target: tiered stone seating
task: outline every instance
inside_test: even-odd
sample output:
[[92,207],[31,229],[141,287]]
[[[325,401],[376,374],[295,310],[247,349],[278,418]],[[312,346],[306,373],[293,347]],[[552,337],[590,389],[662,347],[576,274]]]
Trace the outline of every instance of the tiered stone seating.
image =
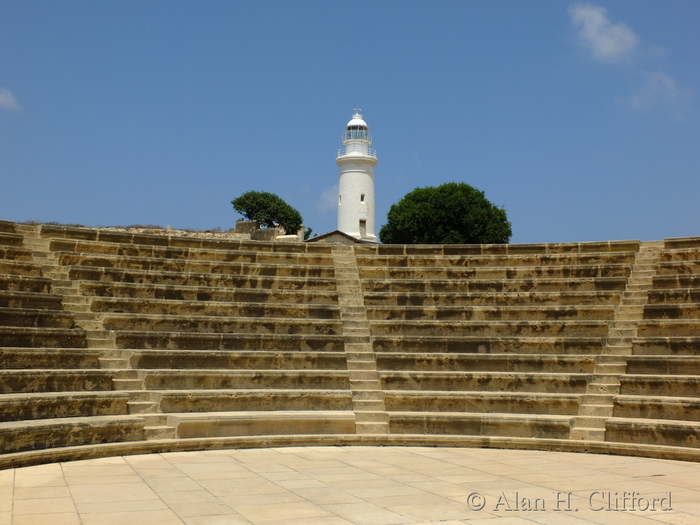
[[699,459],[700,315],[700,239],[667,239],[665,243],[616,242],[527,245],[436,246],[290,244],[141,234],[46,225],[31,227],[0,221],[0,466],[100,455],[237,446],[279,446],[287,444],[397,444],[497,446],[642,454]]
[[629,357],[626,373],[621,379],[620,395],[614,398],[614,417],[607,422],[606,440],[611,441],[700,448],[700,238],[666,240],[644,311],[644,318],[639,322],[638,333],[632,344],[633,355]]
[[90,314],[99,321],[101,329],[114,335],[116,354],[127,358],[135,379],[123,386],[131,391],[131,410],[142,410],[151,420],[145,431],[150,438],[202,438],[244,435],[354,433],[354,420],[330,247],[325,246],[234,241],[225,242],[175,238],[148,236],[116,237],[96,231],[95,236],[65,228],[44,229],[44,235],[56,236],[50,246],[72,281],[79,282],[79,292],[90,299]]
[[41,266],[33,261],[31,250],[24,247],[23,235],[17,232],[14,224],[0,221],[0,452],[8,454],[58,447],[138,439],[143,439],[143,418],[129,416],[127,408],[128,396],[113,391],[113,373],[101,370],[98,353],[86,349],[85,331],[76,328],[73,315],[62,308],[61,296],[51,292],[51,279],[43,275]]
[[636,242],[526,246],[376,246],[356,248],[365,301],[392,434],[420,434],[552,439],[569,439],[572,422],[595,368],[595,358],[600,352],[639,246]]

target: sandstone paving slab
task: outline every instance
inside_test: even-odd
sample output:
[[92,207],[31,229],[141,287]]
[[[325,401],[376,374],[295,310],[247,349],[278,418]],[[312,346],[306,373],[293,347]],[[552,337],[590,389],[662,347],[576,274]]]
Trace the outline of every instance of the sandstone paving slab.
[[172,492],[164,492],[159,495],[162,501],[167,504],[176,503],[205,503],[209,502],[216,503],[220,502],[221,500],[210,492],[202,488],[197,489],[199,490],[180,491]]
[[111,477],[130,476],[134,474],[134,469],[130,466],[122,463],[123,464],[90,466],[65,464],[63,470],[63,474],[66,478],[93,477],[107,476]]
[[182,476],[184,477],[148,478],[144,478],[144,480],[153,491],[163,497],[168,494],[182,495],[184,493],[189,493],[195,491],[202,491],[201,485],[190,478]]
[[305,501],[280,503],[272,505],[268,504],[254,504],[240,505],[236,507],[236,511],[245,518],[255,523],[261,523],[267,521],[271,523],[278,522],[282,519],[301,519],[325,517],[334,517],[334,513],[324,508]]
[[24,487],[35,487],[58,486],[66,486],[66,480],[60,472],[57,474],[49,474],[45,475],[41,474],[37,475],[22,475],[21,470],[23,469],[19,469],[15,471],[16,473],[16,477],[14,483],[15,488]]
[[305,499],[296,493],[286,491],[280,492],[257,494],[250,494],[243,490],[237,495],[233,495],[223,496],[219,499],[233,508],[238,509],[239,506],[252,504],[254,502],[255,505],[263,505],[276,506],[280,504],[295,503],[306,501]]
[[201,486],[216,496],[222,498],[230,496],[237,496],[243,494],[253,496],[258,496],[266,494],[282,494],[287,492],[287,489],[277,484],[271,483],[263,479],[257,480],[253,478],[237,478],[239,479],[213,480],[210,479],[198,481]]
[[152,467],[145,467],[137,465],[134,467],[138,469],[139,476],[146,480],[152,480],[168,478],[188,478],[188,476],[180,470],[173,466],[163,467],[154,466]]
[[127,512],[105,513],[81,514],[82,525],[152,525],[156,524],[161,525],[183,525],[183,521],[171,510],[157,510],[153,511],[139,511]]
[[71,493],[67,485],[64,486],[46,486],[19,488],[19,487],[15,489],[13,496],[15,500],[37,499],[60,498],[71,498]]
[[143,482],[141,483],[118,483],[98,485],[71,485],[72,498],[78,503],[89,503],[123,501],[158,500],[158,495]]
[[399,474],[392,474],[390,478],[398,482],[412,484],[410,483],[426,482],[433,481],[432,477],[423,474],[413,473],[403,473]]
[[157,499],[152,500],[141,500],[123,501],[123,500],[107,502],[103,501],[98,502],[76,503],[76,507],[81,515],[86,514],[100,514],[126,512],[153,511],[162,510],[167,510],[168,506],[164,501]]
[[357,497],[364,499],[368,499],[377,497],[406,496],[414,497],[422,494],[422,490],[391,480],[379,480],[375,482],[364,483],[363,485],[359,486],[352,482],[345,484],[341,483],[335,484],[336,488],[341,489]]
[[[529,484],[535,484],[541,486],[562,486],[567,482],[566,478],[551,474],[542,472],[528,472],[530,473],[511,475],[509,477],[514,480]],[[468,481],[472,482],[474,481],[470,480]]]
[[[284,520],[285,525],[344,525],[353,524],[351,522],[339,517],[325,517],[309,518],[305,518]],[[265,520],[258,523],[258,525],[275,525],[280,522],[276,520],[269,521]]]
[[13,509],[13,514],[17,516],[24,515],[44,514],[63,513],[76,513],[76,506],[74,500],[70,497],[65,497],[61,498],[47,498],[39,500],[14,500]]
[[406,518],[416,521],[440,522],[442,524],[443,521],[449,519],[459,519],[465,516],[463,506],[455,502],[448,502],[432,505],[402,505],[388,506],[387,509]]
[[126,475],[118,475],[110,476],[107,472],[97,476],[86,474],[87,475],[75,476],[67,476],[63,477],[64,483],[71,485],[83,485],[87,486],[100,485],[125,484],[131,483],[134,484],[139,484],[143,483],[143,479],[139,475],[134,472]]
[[230,514],[225,516],[216,515],[212,516],[203,516],[183,517],[182,519],[185,525],[251,525],[251,522],[237,515],[232,515]]
[[[14,525],[82,525],[80,517],[77,513],[53,513],[43,515],[39,514],[27,515],[17,515],[13,517],[11,524]],[[10,521],[8,521],[6,525],[10,525]]]
[[256,472],[261,476],[267,480],[277,482],[281,481],[306,479],[309,477],[307,475],[301,472],[291,469],[282,471],[262,472]]
[[325,505],[324,507],[336,514],[349,520],[358,525],[394,525],[416,523],[412,519],[405,517],[376,505],[364,502],[362,503],[352,503]]
[[[494,518],[494,517],[474,519],[469,521],[469,525],[532,525],[535,523],[530,519],[512,516],[514,517],[506,517]],[[559,522],[553,522],[562,525],[583,525],[586,521],[575,518],[567,519],[569,518],[560,518],[563,520]]]
[[223,480],[228,479],[235,480],[239,480],[247,478],[257,478],[256,474],[245,468],[237,468],[234,464],[227,469],[227,465],[219,463],[214,464],[206,463],[200,464],[182,464],[178,466],[181,471],[192,479],[200,481],[209,480]]
[[463,502],[466,494],[465,487],[455,484],[443,481],[435,480],[430,481],[408,482],[408,484],[422,491],[450,499],[454,497],[458,498],[458,501]]
[[377,481],[382,481],[382,477],[362,470],[352,469],[343,469],[333,468],[331,469],[319,469],[307,470],[301,471],[305,474],[319,480],[332,485],[351,483],[358,485],[365,485],[370,482]]
[[329,488],[328,484],[316,479],[310,478],[304,477],[306,478],[291,480],[280,480],[276,482],[280,486],[293,491],[296,489],[307,488]]
[[303,499],[310,501],[318,505],[344,503],[350,503],[361,502],[361,499],[346,492],[332,487],[325,486],[323,487],[313,487],[295,488],[291,490]]
[[185,502],[181,503],[170,503],[169,508],[181,518],[206,515],[204,516],[218,515],[225,516],[230,514],[232,510],[230,506],[220,502]]

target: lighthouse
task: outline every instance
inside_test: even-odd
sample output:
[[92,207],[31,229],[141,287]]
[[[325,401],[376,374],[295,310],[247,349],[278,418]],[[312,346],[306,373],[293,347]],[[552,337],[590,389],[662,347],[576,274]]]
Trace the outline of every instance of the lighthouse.
[[352,118],[347,124],[343,137],[342,143],[344,147],[339,150],[336,162],[340,169],[339,182],[338,209],[338,230],[357,239],[373,242],[377,242],[375,230],[374,168],[378,162],[375,150],[369,148],[372,142],[368,126],[363,119],[359,109],[355,108]]

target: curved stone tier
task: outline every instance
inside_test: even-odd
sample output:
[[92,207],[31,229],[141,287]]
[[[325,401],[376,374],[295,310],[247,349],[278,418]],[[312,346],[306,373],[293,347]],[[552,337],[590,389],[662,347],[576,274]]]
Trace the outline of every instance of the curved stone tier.
[[91,457],[158,451],[324,444],[468,446],[595,452],[700,460],[700,238],[582,243],[510,245],[335,245],[208,239],[0,221],[0,467]]

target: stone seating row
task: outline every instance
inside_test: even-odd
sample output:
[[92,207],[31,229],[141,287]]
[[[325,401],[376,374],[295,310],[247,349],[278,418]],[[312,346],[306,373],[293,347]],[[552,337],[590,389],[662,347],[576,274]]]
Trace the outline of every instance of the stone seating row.
[[621,277],[625,278],[629,276],[630,268],[628,264],[612,264],[608,265],[580,265],[558,266],[535,266],[491,267],[487,266],[471,267],[449,267],[441,266],[419,267],[390,267],[364,266],[360,267],[360,278],[365,279],[403,279],[407,280],[420,279],[437,279],[502,280],[535,279],[545,278],[552,279],[579,279],[605,277]]
[[373,253],[367,254],[360,249],[357,253],[358,263],[364,268],[384,269],[388,268],[409,270],[417,268],[428,269],[436,267],[450,269],[467,268],[471,269],[486,268],[498,269],[509,268],[517,269],[523,267],[538,268],[545,270],[551,267],[571,267],[575,266],[592,267],[603,267],[634,263],[637,247],[633,250],[625,251],[585,252],[569,251],[557,253],[535,253],[527,255],[491,254],[445,255],[441,254],[392,256]]
[[220,239],[192,236],[183,236],[165,233],[138,233],[108,229],[43,224],[40,230],[41,238],[50,239],[59,239],[123,245],[139,245],[161,247],[188,248],[211,250],[221,249],[228,251],[235,250],[250,251],[255,253],[266,252],[294,254],[292,253],[330,254],[332,249],[329,245],[305,243],[268,243],[226,238]]
[[[196,292],[200,295],[193,296],[195,300],[206,300],[208,294],[221,293],[222,289],[230,293],[234,290],[255,290],[259,295],[255,297],[249,297],[251,301],[268,300],[260,294],[260,290],[293,291],[313,290],[315,298],[320,291],[335,291],[335,281],[331,279],[311,278],[305,279],[263,276],[253,276],[242,274],[211,274],[168,272],[157,273],[131,270],[127,271],[102,268],[79,268],[71,267],[68,274],[72,280],[81,281],[81,288],[93,287],[85,291],[89,294],[99,294],[99,283],[112,284],[114,289],[109,288],[108,293],[119,293],[123,296],[139,291],[146,294],[150,289],[162,295],[162,290],[172,290],[177,293],[182,287],[182,298],[188,293]],[[120,288],[126,291],[120,293]]]
[[408,308],[416,306],[449,308],[454,307],[471,308],[482,307],[571,307],[605,306],[614,307],[619,303],[621,294],[619,290],[610,291],[530,292],[477,292],[461,291],[456,286],[453,292],[383,292],[365,291],[363,297],[365,306],[369,309],[385,306]]
[[156,272],[179,272],[221,274],[225,275],[243,273],[252,276],[277,276],[319,278],[333,278],[334,274],[333,268],[328,266],[287,264],[266,264],[239,262],[225,262],[202,259],[197,260],[187,259],[170,259],[155,257],[133,257],[116,255],[112,256],[98,256],[87,254],[60,253],[59,261],[62,266],[82,266],[106,268],[141,270]]
[[140,441],[145,439],[144,424],[144,418],[137,416],[120,416],[99,416],[56,418],[39,420],[0,422],[0,449],[6,455],[36,450],[119,442]]
[[516,256],[537,254],[590,253],[623,252],[638,252],[640,241],[605,241],[599,242],[527,244],[435,245],[376,245],[366,244],[354,246],[358,259],[369,256],[395,255],[408,256],[420,255],[429,256],[460,256],[501,255]]
[[621,291],[625,289],[627,279],[623,277],[602,277],[581,279],[551,278],[510,280],[486,279],[437,279],[433,280],[413,279],[389,279],[363,280],[363,291],[368,292],[380,292],[387,293],[406,292],[423,293],[446,292],[470,292],[513,293],[548,292],[599,291]]
[[136,259],[162,259],[170,261],[177,260],[194,262],[199,261],[207,261],[213,263],[227,263],[294,266],[321,266],[332,267],[332,257],[328,248],[321,248],[314,251],[300,251],[296,250],[274,251],[255,250],[253,246],[246,246],[218,243],[215,248],[193,247],[172,247],[149,244],[130,244],[110,242],[81,241],[62,239],[55,239],[50,242],[50,250],[61,254],[66,260],[70,261],[70,254],[88,254],[97,259],[103,258],[108,261],[113,257],[126,257]]
[[[179,316],[198,317],[267,318],[293,318],[326,320],[339,319],[340,315],[338,304],[323,304],[313,303],[309,304],[304,301],[298,303],[248,300],[229,302],[203,299],[197,300],[150,299],[127,297],[95,297],[91,303],[91,312],[111,312],[119,314],[175,315]],[[316,299],[310,294],[294,294],[283,298],[289,300],[299,298],[310,300]],[[263,295],[264,299],[271,298],[279,298],[279,294],[264,294],[257,293],[256,297]]]

